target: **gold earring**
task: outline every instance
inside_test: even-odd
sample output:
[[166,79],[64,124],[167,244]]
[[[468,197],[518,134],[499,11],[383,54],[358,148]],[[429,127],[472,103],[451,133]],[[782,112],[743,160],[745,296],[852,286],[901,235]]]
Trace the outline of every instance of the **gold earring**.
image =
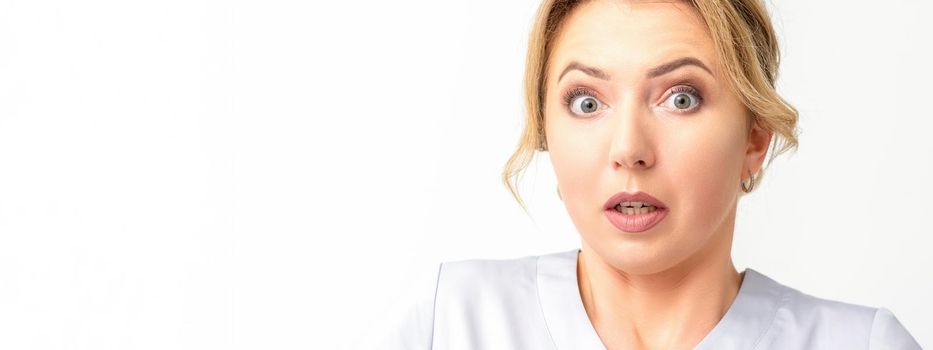
[[559,186],[557,186],[557,193],[560,200],[562,200],[562,198],[559,190]]
[[754,176],[751,171],[752,170],[748,170],[749,176],[749,184],[747,187],[744,180],[740,182],[743,191],[747,193],[751,192],[753,189],[755,184],[755,180]]

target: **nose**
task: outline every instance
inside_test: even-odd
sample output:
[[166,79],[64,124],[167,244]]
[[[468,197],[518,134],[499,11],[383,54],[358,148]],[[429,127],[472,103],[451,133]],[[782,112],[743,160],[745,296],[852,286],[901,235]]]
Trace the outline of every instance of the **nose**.
[[631,103],[625,107],[617,109],[617,113],[614,118],[610,155],[614,170],[623,167],[633,170],[650,168],[654,165],[655,157],[652,142],[654,140],[652,126],[652,114],[636,104]]

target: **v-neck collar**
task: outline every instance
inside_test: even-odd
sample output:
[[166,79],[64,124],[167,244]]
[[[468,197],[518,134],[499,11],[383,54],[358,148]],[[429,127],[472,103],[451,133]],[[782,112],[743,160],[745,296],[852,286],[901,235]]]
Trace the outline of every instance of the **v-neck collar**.
[[[577,282],[577,257],[579,249],[539,256],[537,263],[537,290],[543,314],[548,331],[557,349],[605,349],[585,311]],[[788,298],[790,289],[753,269],[746,267],[740,289],[732,304],[723,317],[695,348],[724,350],[733,349],[752,349],[771,326],[779,309]]]

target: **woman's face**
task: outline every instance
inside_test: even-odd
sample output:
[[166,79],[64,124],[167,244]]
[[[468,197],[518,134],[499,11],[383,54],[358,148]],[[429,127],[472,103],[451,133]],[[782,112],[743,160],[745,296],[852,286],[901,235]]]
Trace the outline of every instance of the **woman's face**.
[[[608,263],[625,272],[644,274],[661,271],[730,244],[741,179],[761,166],[772,134],[757,127],[749,129],[749,112],[729,87],[728,82],[719,69],[713,42],[696,10],[688,5],[665,3],[634,3],[610,1],[592,1],[579,7],[564,21],[549,58],[544,112],[548,151],[557,177],[560,193],[571,218],[586,244]],[[613,209],[606,210],[606,202],[619,192],[640,192],[644,192],[663,202],[666,212],[662,220],[645,231],[635,232],[615,226],[608,217],[620,214]]]

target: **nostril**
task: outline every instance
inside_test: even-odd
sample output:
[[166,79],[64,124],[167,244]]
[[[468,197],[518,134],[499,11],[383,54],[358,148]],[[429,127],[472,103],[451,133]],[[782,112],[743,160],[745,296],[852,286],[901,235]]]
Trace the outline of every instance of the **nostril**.
[[614,163],[616,167],[637,168],[649,168],[647,157],[637,156],[639,157],[631,156],[633,157],[618,158],[614,159]]

